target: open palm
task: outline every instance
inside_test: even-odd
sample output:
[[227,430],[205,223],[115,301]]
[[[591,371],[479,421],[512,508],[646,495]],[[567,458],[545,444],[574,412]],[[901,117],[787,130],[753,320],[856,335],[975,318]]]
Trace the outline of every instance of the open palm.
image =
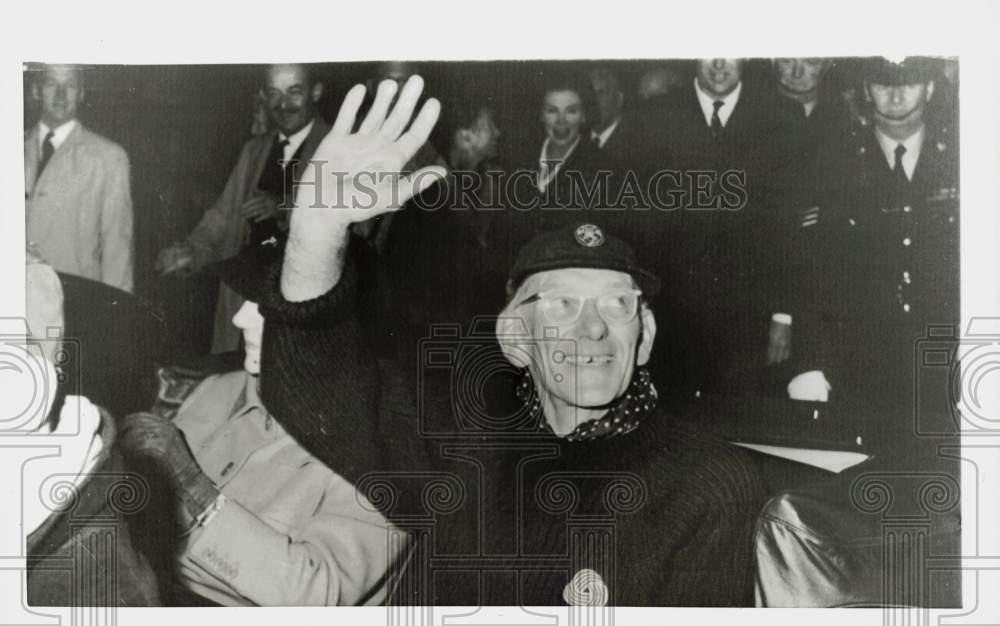
[[426,141],[438,118],[441,106],[436,99],[428,99],[413,122],[409,124],[423,88],[423,80],[415,75],[405,84],[395,105],[390,108],[398,87],[394,81],[386,80],[379,85],[372,107],[357,129],[353,132],[358,110],[364,98],[366,88],[357,84],[346,95],[332,129],[320,143],[302,177],[296,198],[296,211],[327,212],[327,219],[346,224],[363,221],[401,207],[407,200],[444,176],[446,171],[440,167],[428,167],[403,177],[402,168]]

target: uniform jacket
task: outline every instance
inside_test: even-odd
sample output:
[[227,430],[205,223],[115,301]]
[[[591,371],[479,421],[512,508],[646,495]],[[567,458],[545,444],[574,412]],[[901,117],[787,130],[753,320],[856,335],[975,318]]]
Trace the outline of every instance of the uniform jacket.
[[[200,268],[211,262],[220,261],[235,255],[245,242],[250,227],[240,212],[240,206],[256,192],[260,176],[278,131],[274,130],[266,134],[252,138],[244,145],[222,193],[213,205],[208,209],[187,239],[195,253],[195,267]],[[232,317],[243,303],[243,299],[223,284],[220,291],[215,317],[212,346],[213,354],[238,349],[240,333],[231,323]],[[301,146],[299,162],[294,165],[293,181],[298,181],[304,168],[320,142],[330,130],[330,126],[316,116],[311,131]]]
[[126,291],[133,290],[133,215],[128,156],[120,146],[90,131],[78,121],[76,126],[54,153],[41,175],[37,176],[40,152],[37,124],[27,135],[24,142],[27,240],[36,244],[44,259],[58,271],[100,281]]
[[928,128],[912,178],[907,186],[899,188],[871,127],[859,127],[840,148],[823,151],[817,164],[815,203],[805,209],[798,223],[796,286],[798,317],[793,317],[793,348],[799,371],[823,368],[835,390],[851,390],[871,402],[887,402],[898,411],[913,414],[914,371],[921,369],[916,350],[934,326],[953,331],[959,320],[959,245],[958,146],[946,128]]

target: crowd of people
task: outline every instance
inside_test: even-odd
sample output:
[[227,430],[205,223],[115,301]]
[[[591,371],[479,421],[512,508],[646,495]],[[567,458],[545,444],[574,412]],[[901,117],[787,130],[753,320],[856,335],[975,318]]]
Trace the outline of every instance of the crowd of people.
[[[87,438],[106,420],[105,448],[172,498],[171,514],[131,526],[140,549],[156,536],[172,536],[169,568],[138,549],[121,568],[134,573],[119,595],[136,603],[215,603],[227,605],[432,604],[748,605],[754,602],[753,531],[769,490],[747,453],[669,417],[670,398],[776,396],[857,407],[877,416],[889,439],[913,430],[913,416],[948,390],[917,389],[915,347],[931,328],[957,326],[959,303],[957,77],[952,61],[923,57],[861,59],[781,58],[762,63],[738,59],[702,59],[652,68],[629,87],[620,64],[564,63],[541,76],[534,128],[503,128],[505,94],[472,92],[452,102],[426,98],[412,63],[384,63],[372,80],[347,92],[332,124],[317,112],[326,86],[312,66],[289,64],[263,67],[254,126],[222,192],[185,239],[156,251],[156,270],[165,276],[209,275],[221,280],[210,352],[240,355],[244,367],[160,392],[173,409],[93,418]],[[118,145],[86,129],[76,115],[85,93],[85,73],[74,66],[33,67],[29,91],[42,113],[25,137],[26,218],[31,277],[39,264],[129,292],[133,287],[132,213],[128,156]],[[51,280],[29,314],[29,335],[42,338],[63,298]],[[28,545],[64,548],[43,538],[60,524],[50,519]],[[61,584],[38,573],[36,590]]]

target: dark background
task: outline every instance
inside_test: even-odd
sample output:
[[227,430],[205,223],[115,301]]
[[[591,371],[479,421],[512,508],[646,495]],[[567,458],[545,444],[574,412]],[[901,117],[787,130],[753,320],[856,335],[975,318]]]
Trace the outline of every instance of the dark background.
[[[79,116],[85,125],[125,147],[131,162],[134,211],[135,277],[137,294],[162,311],[176,355],[192,355],[208,352],[216,292],[212,278],[162,278],[152,269],[158,252],[165,246],[183,239],[221,192],[243,144],[250,136],[254,97],[262,77],[260,65],[107,65],[86,67],[86,94]],[[427,82],[425,93],[443,100],[441,129],[446,126],[449,103],[468,98],[492,99],[501,131],[500,164],[515,163],[526,149],[537,151],[543,137],[538,115],[545,76],[568,74],[582,80],[590,68],[599,63],[617,70],[626,93],[626,106],[636,105],[638,78],[651,67],[666,66],[684,74],[686,82],[693,79],[693,64],[683,60],[622,60],[613,61],[542,61],[418,62],[418,70]],[[325,86],[319,113],[332,122],[342,97],[353,84],[367,81],[377,70],[378,62],[315,64],[314,71]],[[768,59],[750,60],[744,70],[745,81],[772,81]],[[38,106],[31,98],[27,73],[25,77],[24,124],[26,128],[37,121]],[[844,83],[848,63],[840,62],[826,84]],[[447,144],[442,132],[431,138],[440,153],[447,155]]]

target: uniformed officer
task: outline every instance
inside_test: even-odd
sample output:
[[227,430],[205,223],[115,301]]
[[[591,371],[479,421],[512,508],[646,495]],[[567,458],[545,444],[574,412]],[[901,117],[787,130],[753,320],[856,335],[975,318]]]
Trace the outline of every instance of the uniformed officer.
[[795,359],[799,374],[789,386],[790,395],[799,399],[826,400],[828,390],[835,400],[906,417],[914,416],[914,397],[922,404],[946,390],[917,387],[919,341],[932,333],[953,330],[959,317],[958,179],[957,139],[944,124],[930,124],[926,114],[941,67],[938,59],[911,57],[899,60],[872,58],[864,64],[863,88],[868,110],[867,124],[856,126],[840,146],[828,145],[820,151],[813,180],[802,180],[819,191],[814,204],[800,212],[797,238],[804,270],[798,273]]

